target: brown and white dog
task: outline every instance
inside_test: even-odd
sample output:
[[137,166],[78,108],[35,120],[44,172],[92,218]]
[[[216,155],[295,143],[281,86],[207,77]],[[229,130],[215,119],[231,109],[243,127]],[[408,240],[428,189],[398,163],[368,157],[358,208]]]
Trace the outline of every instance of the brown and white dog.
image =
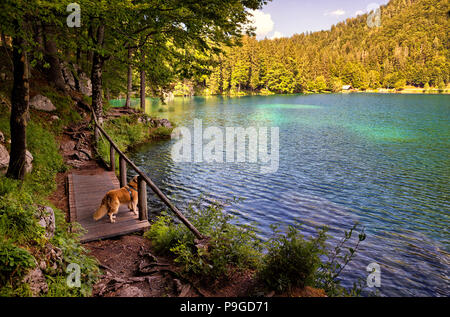
[[104,197],[102,201],[100,206],[94,214],[93,219],[97,221],[104,217],[107,213],[109,216],[111,224],[112,223],[116,222],[115,218],[121,204],[128,204],[129,210],[134,212],[137,216],[138,192],[138,176],[135,176],[129,183],[129,184],[119,189],[109,191]]

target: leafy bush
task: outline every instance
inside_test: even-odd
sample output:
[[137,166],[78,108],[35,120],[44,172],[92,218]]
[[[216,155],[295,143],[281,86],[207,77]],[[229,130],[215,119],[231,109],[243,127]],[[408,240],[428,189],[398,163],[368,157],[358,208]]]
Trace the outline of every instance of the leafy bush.
[[262,255],[262,246],[252,228],[248,226],[239,226],[231,221],[235,218],[224,212],[223,207],[217,203],[213,203],[203,207],[196,204],[191,204],[188,209],[189,218],[193,225],[201,232],[210,237],[208,250],[201,248],[197,249],[194,241],[196,237],[182,224],[174,222],[172,218],[166,215],[159,216],[145,236],[151,240],[156,252],[175,255],[175,262],[183,267],[185,273],[210,278],[225,278],[230,268],[241,269],[252,269],[256,268]]
[[363,285],[361,280],[354,283],[352,289],[348,290],[344,288],[340,285],[339,277],[342,272],[355,256],[356,252],[360,245],[360,243],[366,239],[366,235],[364,231],[364,226],[359,233],[351,248],[347,245],[352,242],[352,238],[359,224],[355,224],[349,231],[345,231],[344,236],[338,244],[331,251],[327,249],[324,253],[326,258],[322,262],[321,266],[317,273],[317,277],[315,282],[315,286],[324,289],[329,296],[359,296],[361,293]]
[[290,291],[294,288],[298,287],[302,288],[309,285],[313,285],[316,278],[317,271],[321,265],[320,256],[324,254],[324,246],[326,238],[324,230],[320,231],[317,237],[306,240],[300,233],[297,228],[290,226],[286,235],[280,233],[274,229],[275,235],[268,242],[268,251],[264,258],[262,266],[258,274],[259,277],[270,289],[282,292]]
[[33,256],[26,250],[15,245],[9,240],[2,239],[0,242],[0,285],[3,286],[4,285],[13,278],[21,278],[25,274],[27,270],[35,266],[35,260]]

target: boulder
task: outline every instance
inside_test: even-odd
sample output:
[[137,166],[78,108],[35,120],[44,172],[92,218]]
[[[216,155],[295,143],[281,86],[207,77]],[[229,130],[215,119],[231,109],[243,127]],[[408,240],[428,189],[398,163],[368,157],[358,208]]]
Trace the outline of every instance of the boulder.
[[35,96],[30,100],[30,107],[38,110],[43,111],[49,112],[56,111],[56,108],[50,100],[50,99],[42,95],[39,94]]
[[172,126],[169,120],[167,119],[160,119],[159,122],[159,126],[160,126],[168,128],[172,128]]
[[45,236],[49,239],[50,239],[54,236],[55,226],[56,226],[55,221],[55,216],[54,212],[52,208],[47,206],[39,206],[37,209],[36,216],[38,220],[39,225],[44,228],[45,228],[46,231]]
[[68,152],[74,150],[76,145],[75,141],[70,140],[70,141],[65,142],[60,145],[60,149],[64,152]]
[[1,144],[0,145],[0,170],[6,169],[8,167],[10,158],[9,153],[6,148],[6,147]]
[[29,284],[30,288],[31,291],[34,297],[38,297],[41,293],[45,293],[48,292],[48,285],[46,281],[45,277],[43,273],[39,267],[36,267],[36,268],[32,270],[24,277],[23,282]]
[[75,79],[68,63],[64,61],[62,61],[61,64],[61,68],[62,76],[64,79],[66,86],[69,90],[76,90]]
[[31,173],[33,167],[32,163],[34,158],[33,157],[31,153],[27,150],[26,152],[25,165],[25,172],[28,173],[26,174]]
[[83,94],[88,96],[92,96],[92,86],[90,78],[85,74],[83,73],[82,72],[79,76],[79,80],[80,92]]
[[0,131],[0,143],[4,143],[5,142],[5,138],[3,133]]

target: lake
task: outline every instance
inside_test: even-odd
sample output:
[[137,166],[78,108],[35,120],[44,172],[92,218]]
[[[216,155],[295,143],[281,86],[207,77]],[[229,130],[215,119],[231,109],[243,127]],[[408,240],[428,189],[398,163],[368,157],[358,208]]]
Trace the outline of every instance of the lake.
[[[236,98],[210,97],[178,98],[164,106],[157,103],[148,103],[148,110],[151,115],[170,119],[179,126],[193,128],[194,119],[201,119],[204,127],[279,127],[279,167],[275,173],[262,174],[257,163],[195,163],[173,162],[170,151],[177,140],[163,141],[138,147],[130,156],[182,210],[189,201],[197,200],[202,194],[205,201],[239,198],[244,200],[227,206],[226,211],[234,214],[241,223],[254,224],[260,231],[259,235],[263,240],[271,236],[270,224],[280,224],[282,228],[295,224],[301,224],[303,233],[308,236],[324,225],[330,227],[331,245],[335,245],[347,230],[356,222],[365,227],[367,237],[358,251],[355,259],[342,274],[342,284],[349,287],[360,278],[365,281],[368,275],[365,267],[373,261],[381,266],[381,281],[380,294],[388,296],[449,296],[449,255],[450,95],[337,94],[319,94],[315,95],[269,96],[253,96]],[[149,207],[156,212],[165,209],[154,195],[149,195]]]

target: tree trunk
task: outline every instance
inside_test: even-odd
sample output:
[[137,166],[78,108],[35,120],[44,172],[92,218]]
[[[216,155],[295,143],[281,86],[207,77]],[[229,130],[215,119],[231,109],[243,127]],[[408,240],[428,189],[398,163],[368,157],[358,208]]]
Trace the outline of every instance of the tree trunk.
[[10,160],[7,173],[7,177],[23,180],[25,176],[26,143],[26,129],[29,112],[29,81],[28,77],[29,73],[27,56],[24,50],[24,40],[18,36],[13,39],[13,53],[14,77],[11,101],[12,106],[10,120],[11,144]]
[[128,109],[131,105],[131,99],[132,81],[132,67],[131,63],[132,53],[132,49],[128,49],[128,64],[127,83],[127,88],[126,103],[125,105]]
[[[102,88],[102,70],[104,62],[104,57],[96,51],[94,51],[93,56],[92,69],[91,73],[92,91],[92,107],[100,125],[102,125],[103,121],[103,111]],[[104,38],[104,25],[99,25],[97,32],[97,40],[96,40],[98,48],[103,46]],[[96,130],[95,136],[96,142],[98,139],[98,135]]]
[[49,34],[45,40],[45,60],[49,63],[50,67],[48,71],[47,70],[47,75],[49,82],[53,83],[56,88],[64,92],[66,89],[64,78],[63,79],[61,68],[60,61],[58,57],[57,47],[55,41],[52,37],[52,35],[48,27],[45,27],[45,34]]
[[142,112],[145,113],[145,92],[146,85],[145,78],[145,71],[143,70],[141,70],[140,75],[140,107]]

